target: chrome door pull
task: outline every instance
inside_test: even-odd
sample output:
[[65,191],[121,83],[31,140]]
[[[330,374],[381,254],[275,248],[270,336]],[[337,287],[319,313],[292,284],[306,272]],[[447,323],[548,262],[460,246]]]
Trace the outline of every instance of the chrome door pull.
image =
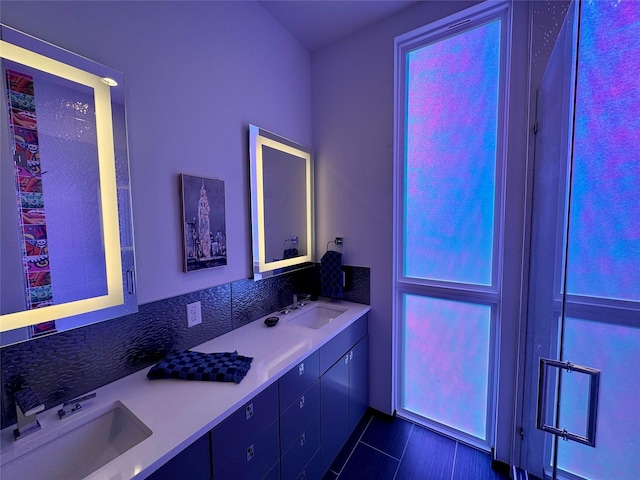
[[[565,441],[570,440],[590,446],[595,447],[597,416],[599,393],[600,370],[589,367],[574,364],[568,361],[565,362],[551,359],[540,358],[539,377],[537,421],[537,428],[563,438]],[[558,428],[551,424],[547,423],[546,418],[547,406],[548,372],[550,368],[555,368],[577,373],[589,375],[589,402],[586,435],[581,435],[570,432],[562,428]]]

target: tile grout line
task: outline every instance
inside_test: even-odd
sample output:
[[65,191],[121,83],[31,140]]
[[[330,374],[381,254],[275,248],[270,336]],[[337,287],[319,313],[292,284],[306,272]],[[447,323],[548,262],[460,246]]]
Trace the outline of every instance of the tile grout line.
[[459,443],[457,441],[455,442],[454,455],[453,462],[452,466],[451,479],[452,480],[454,479],[455,469],[457,454],[458,447]]
[[406,442],[399,460],[393,479],[394,480],[396,479],[402,462],[407,448],[410,440],[413,433],[413,430],[415,426],[416,425],[411,423],[411,428]]
[[400,460],[392,455],[387,453],[382,450],[378,449],[378,448],[363,441],[358,442],[384,455],[399,462]]
[[[397,480],[399,477],[400,468],[407,450],[409,444],[416,428],[428,431],[440,437],[452,440],[454,441],[454,451],[451,474],[449,480],[454,480],[456,476],[456,467],[458,451],[462,445],[467,445],[463,442],[460,442],[447,435],[403,418],[399,417],[411,425],[408,436],[400,456],[398,458],[364,441],[363,438],[375,416],[375,413],[367,420],[366,425],[355,443],[338,474],[335,470],[329,468],[330,472],[336,475],[335,480],[339,480],[340,476],[344,471],[348,463],[352,458],[356,448],[360,444],[397,461],[397,463],[392,480]],[[468,446],[475,451],[487,454],[483,451],[473,446]]]
[[349,455],[345,461],[342,467],[338,473],[336,479],[337,480],[343,471],[347,464],[351,458],[358,444],[359,443],[360,443],[362,438],[364,434],[368,428],[373,418],[372,414],[363,430],[363,431],[354,446]]

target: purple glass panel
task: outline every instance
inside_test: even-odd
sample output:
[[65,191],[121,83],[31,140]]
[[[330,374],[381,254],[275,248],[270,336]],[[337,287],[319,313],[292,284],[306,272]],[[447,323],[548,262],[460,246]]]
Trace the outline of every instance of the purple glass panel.
[[567,291],[572,294],[617,299],[640,300],[640,196],[638,186],[640,182],[640,44],[640,2],[633,1],[598,2],[582,2],[576,110],[573,176],[570,223]]
[[460,430],[481,439],[486,439],[491,313],[491,306],[411,295],[404,295],[404,316],[402,372],[402,407],[419,415]]
[[500,20],[492,22],[420,48],[407,54],[407,98],[404,219],[404,274],[410,277],[485,285],[491,285],[492,269],[499,88],[500,84]]
[[[638,406],[638,393],[640,389],[640,335],[640,328],[620,326],[568,317],[565,321],[564,356],[573,363],[601,369],[600,391],[595,449],[575,442],[560,442],[558,453],[558,467],[585,478],[598,479],[636,480],[640,477],[640,456],[638,452],[638,437],[640,430],[640,410]],[[583,434],[586,420],[585,396],[586,388],[574,382],[563,382],[560,421],[561,426]],[[568,377],[576,374],[563,374]]]

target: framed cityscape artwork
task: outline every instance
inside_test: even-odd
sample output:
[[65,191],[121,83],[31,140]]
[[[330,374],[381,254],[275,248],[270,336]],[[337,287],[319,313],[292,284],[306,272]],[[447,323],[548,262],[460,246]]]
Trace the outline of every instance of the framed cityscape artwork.
[[227,262],[226,225],[225,218],[225,192],[223,180],[180,174],[180,184],[182,215],[183,243],[184,247],[183,260],[184,271],[188,272],[215,267],[225,266]]

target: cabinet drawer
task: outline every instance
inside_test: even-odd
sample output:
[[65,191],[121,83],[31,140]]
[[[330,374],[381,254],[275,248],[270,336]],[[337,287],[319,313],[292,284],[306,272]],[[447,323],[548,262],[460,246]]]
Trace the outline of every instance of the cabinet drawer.
[[278,396],[277,383],[274,383],[243,406],[211,431],[211,441],[213,468],[214,472],[221,470],[240,449],[245,447],[278,417]]
[[243,444],[242,450],[233,456],[221,470],[214,473],[214,480],[256,480],[261,479],[268,474],[278,461],[279,457],[278,420],[276,420],[261,434],[247,444]]
[[294,480],[300,476],[305,467],[316,453],[320,446],[320,420],[317,416],[312,424],[301,433],[282,457],[282,480]]
[[312,383],[318,379],[319,375],[319,352],[317,351],[310,355],[287,373],[279,380],[280,408],[281,413],[289,407],[303,392],[307,390]]
[[355,344],[368,333],[368,313],[366,313],[345,330],[319,349],[320,372],[320,376],[323,374]]
[[317,379],[312,386],[293,402],[293,404],[280,416],[280,432],[283,451],[287,450],[289,447],[302,433],[320,413],[320,383]]
[[321,469],[321,456],[320,451],[317,451],[313,458],[309,462],[303,469],[298,476],[296,480],[321,480],[323,477],[323,473]]

